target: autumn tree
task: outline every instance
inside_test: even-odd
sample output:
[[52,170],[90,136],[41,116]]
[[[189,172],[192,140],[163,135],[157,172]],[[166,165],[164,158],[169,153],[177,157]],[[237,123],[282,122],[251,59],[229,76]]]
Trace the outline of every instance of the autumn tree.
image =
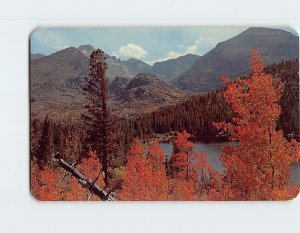
[[34,197],[41,201],[54,201],[61,200],[62,196],[62,189],[58,186],[57,182],[59,174],[48,166],[49,165],[44,165],[41,169],[38,164],[34,159],[31,164],[31,192]]
[[169,161],[170,165],[170,171],[169,173],[170,177],[169,182],[170,186],[170,200],[198,200],[204,193],[207,187],[210,180],[210,169],[212,169],[207,162],[207,160],[203,152],[193,152],[194,144],[189,141],[191,135],[184,130],[182,133],[176,131],[176,137],[173,143],[173,152]]
[[[86,157],[82,159],[80,164],[77,165],[78,170],[88,179],[90,180],[97,185],[102,188],[105,186],[104,181],[104,175],[102,172],[102,165],[99,161],[98,157],[95,151],[89,151]],[[85,187],[82,186],[74,176],[72,176],[70,181],[69,184],[68,191],[67,191],[65,196],[65,200],[80,201],[97,201],[101,199],[95,195],[91,192]]]
[[224,96],[226,101],[231,107],[235,115],[230,123],[223,122],[214,124],[218,129],[227,131],[230,136],[230,140],[238,140],[238,145],[228,145],[223,147],[223,152],[220,158],[225,169],[224,182],[225,182],[220,193],[215,192],[212,199],[247,200],[268,200],[289,199],[295,196],[297,189],[289,187],[289,181],[290,165],[295,162],[299,161],[299,144],[294,140],[288,141],[285,139],[281,130],[277,131],[276,126],[281,110],[279,103],[283,87],[280,79],[267,75],[263,71],[263,64],[260,56],[255,49],[252,53],[252,67],[253,73],[249,78],[245,78],[230,82],[227,78],[222,78],[227,84],[227,88],[224,92]]
[[194,145],[193,143],[189,141],[191,135],[184,130],[182,133],[178,132],[176,132],[176,137],[174,141],[173,142],[173,152],[171,156],[170,166],[171,168],[171,176],[174,178],[178,178],[188,180],[192,178],[194,178],[194,172],[192,164],[191,165],[193,158],[193,149]]
[[125,173],[123,179],[123,184],[122,189],[119,195],[121,200],[140,201],[144,201],[167,200],[168,194],[168,182],[165,169],[164,163],[163,152],[158,143],[154,142],[149,148],[148,154],[146,155],[144,148],[141,142],[137,139],[135,139],[127,154],[127,163],[125,167]]
[[91,53],[89,63],[90,69],[90,73],[86,80],[86,85],[84,88],[84,92],[87,99],[87,103],[85,106],[86,110],[86,114],[82,116],[86,124],[87,132],[87,136],[85,142],[85,146],[87,151],[91,149],[96,151],[102,164],[102,168],[105,175],[104,180],[107,186],[108,184],[108,172],[110,149],[110,128],[112,124],[112,120],[108,106],[108,81],[105,75],[107,67],[106,58],[103,51],[99,49]]

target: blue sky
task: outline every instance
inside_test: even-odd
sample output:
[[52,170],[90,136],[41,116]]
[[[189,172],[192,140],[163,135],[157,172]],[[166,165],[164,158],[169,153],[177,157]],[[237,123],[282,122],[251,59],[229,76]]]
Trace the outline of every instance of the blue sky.
[[218,42],[224,41],[240,33],[249,27],[225,27],[209,26],[207,27],[113,27],[91,28],[39,28],[33,32],[30,39],[31,49],[31,53],[41,53],[47,55],[68,47],[77,47],[84,44],[89,44],[96,48],[100,48],[110,55],[113,55],[123,60],[126,60],[132,57],[142,60],[150,64],[184,55],[188,53],[203,55],[216,46]]

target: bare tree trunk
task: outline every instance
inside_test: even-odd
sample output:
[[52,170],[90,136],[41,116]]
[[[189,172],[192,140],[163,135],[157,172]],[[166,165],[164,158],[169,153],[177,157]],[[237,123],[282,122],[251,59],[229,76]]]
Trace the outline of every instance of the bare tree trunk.
[[59,153],[57,153],[53,155],[53,158],[58,161],[59,166],[60,166],[73,175],[78,181],[80,183],[91,192],[99,197],[101,200],[106,201],[116,201],[116,199],[103,189],[102,189],[93,181],[87,178],[82,174],[75,168],[65,161],[60,157]]

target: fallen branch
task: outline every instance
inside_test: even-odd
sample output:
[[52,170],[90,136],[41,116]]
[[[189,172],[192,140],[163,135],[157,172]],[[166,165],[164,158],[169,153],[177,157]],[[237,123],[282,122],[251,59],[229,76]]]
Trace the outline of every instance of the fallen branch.
[[106,201],[116,201],[116,199],[111,196],[109,192],[108,194],[104,189],[102,189],[93,181],[87,178],[74,167],[65,161],[61,158],[59,153],[57,153],[52,155],[53,158],[58,161],[58,164],[67,171],[71,173],[78,181],[80,183],[86,188],[90,190],[93,193],[98,196],[101,200]]

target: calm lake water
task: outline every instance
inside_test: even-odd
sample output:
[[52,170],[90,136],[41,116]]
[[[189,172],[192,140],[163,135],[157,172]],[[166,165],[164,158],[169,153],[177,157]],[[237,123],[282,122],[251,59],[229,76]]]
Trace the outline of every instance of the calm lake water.
[[[219,159],[219,157],[221,153],[220,147],[227,144],[234,144],[233,142],[213,143],[208,143],[196,142],[193,151],[202,151],[206,154],[208,162],[219,172],[221,173],[225,170],[222,166],[221,162]],[[292,165],[291,170],[291,183],[297,182],[300,186],[300,163]],[[167,154],[171,154],[173,148],[172,144],[168,143],[163,143],[159,144],[161,145],[166,155]]]

